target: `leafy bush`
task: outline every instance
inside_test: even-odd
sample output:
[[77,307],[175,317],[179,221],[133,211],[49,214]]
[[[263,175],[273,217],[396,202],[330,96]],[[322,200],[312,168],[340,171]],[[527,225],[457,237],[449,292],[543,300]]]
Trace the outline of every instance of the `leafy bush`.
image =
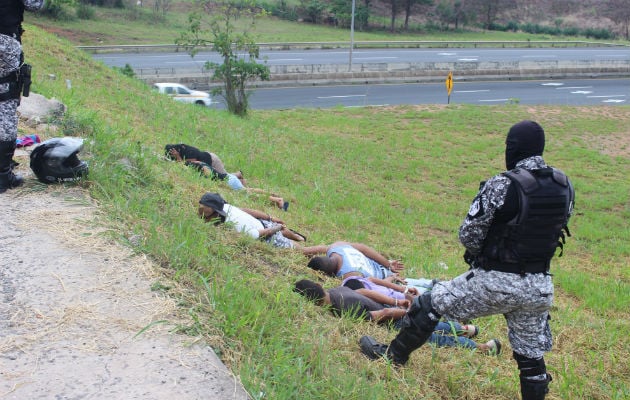
[[82,3],[77,4],[76,14],[77,18],[84,20],[93,20],[95,17],[95,13],[94,9],[90,6]]
[[326,4],[318,0],[311,0],[309,1],[302,1],[302,8],[304,13],[303,17],[304,21],[311,22],[316,24],[321,22],[323,13],[326,8]]
[[52,0],[54,1],[46,2],[44,8],[39,12],[43,15],[55,20],[69,21],[74,19],[74,16],[69,13],[64,5],[62,1]]
[[260,7],[273,16],[286,20],[293,21],[298,21],[298,12],[296,7],[291,5],[291,6],[287,4],[286,0],[280,0],[279,2],[269,3],[259,3]]
[[124,67],[113,67],[113,69],[121,73],[126,76],[133,78],[136,76],[135,72],[128,62]]
[[508,22],[506,25],[506,30],[509,31],[515,32],[519,30],[519,26],[518,22],[514,21],[508,21]]
[[79,3],[84,4],[103,7],[117,8],[121,9],[125,8],[125,5],[123,0],[79,0]]
[[591,38],[598,39],[613,39],[615,36],[612,32],[607,29],[603,28],[588,28],[583,31],[584,36]]
[[568,27],[565,27],[563,31],[563,34],[567,36],[578,36],[580,32],[579,28],[572,26]]

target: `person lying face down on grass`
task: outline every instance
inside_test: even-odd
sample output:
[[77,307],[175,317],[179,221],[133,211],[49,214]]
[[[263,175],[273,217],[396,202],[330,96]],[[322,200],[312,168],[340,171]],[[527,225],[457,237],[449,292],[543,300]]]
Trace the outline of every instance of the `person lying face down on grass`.
[[[329,306],[332,313],[337,316],[341,316],[345,314],[352,315],[365,320],[379,322],[394,321],[401,318],[405,315],[409,301],[404,299],[399,305],[397,300],[393,299],[390,300],[391,304],[396,306],[387,308],[377,301],[372,298],[368,297],[366,292],[359,292],[345,286],[340,286],[326,290],[318,283],[304,279],[295,283],[294,291],[321,306]],[[373,297],[382,301],[389,301],[380,293],[375,292],[371,294]]]
[[345,279],[351,276],[371,277],[381,279],[387,279],[391,282],[399,282],[409,287],[413,287],[419,293],[430,290],[436,281],[422,278],[403,278],[400,274],[404,268],[404,264],[398,260],[391,260],[371,247],[361,243],[352,243],[339,241],[327,246],[312,246],[304,250],[305,255],[326,254],[325,256],[316,256],[311,258],[307,264],[309,268],[320,271],[329,276]]
[[[293,290],[303,296],[321,306],[327,306],[335,316],[350,315],[369,321],[380,323],[394,322],[393,327],[399,329],[397,322],[401,320],[406,313],[411,301],[407,299],[399,299],[387,296],[383,291],[369,289],[355,285],[363,278],[351,277],[340,286],[326,290],[318,283],[305,279],[297,281]],[[479,330],[475,325],[462,325],[456,322],[448,321],[442,321],[436,327],[428,342],[438,347],[461,347],[469,349],[477,349],[486,354],[500,354],[501,344],[496,338],[484,343],[478,343],[471,339],[478,334]]]
[[286,212],[290,203],[281,197],[270,193],[262,189],[248,187],[241,171],[237,171],[232,173],[227,172],[221,159],[214,153],[203,151],[193,146],[182,144],[167,144],[165,147],[165,155],[170,159],[179,162],[183,162],[188,166],[193,167],[205,176],[215,180],[225,181],[232,190],[244,190],[248,192],[267,195],[270,202]]
[[207,222],[213,221],[215,224],[226,223],[232,224],[237,231],[247,234],[256,239],[260,239],[276,247],[283,248],[302,248],[301,242],[306,241],[305,237],[287,228],[284,222],[280,219],[261,211],[245,208],[239,208],[228,203],[217,193],[206,192],[199,200],[198,215]]
[[404,264],[398,260],[390,260],[386,257],[371,247],[361,243],[353,243],[338,241],[328,246],[313,246],[313,254],[318,254],[325,253],[325,256],[316,256],[311,258],[308,263],[308,267],[317,271],[320,271],[329,276],[335,276],[344,279],[352,275],[369,276],[382,279],[400,273],[404,268]]

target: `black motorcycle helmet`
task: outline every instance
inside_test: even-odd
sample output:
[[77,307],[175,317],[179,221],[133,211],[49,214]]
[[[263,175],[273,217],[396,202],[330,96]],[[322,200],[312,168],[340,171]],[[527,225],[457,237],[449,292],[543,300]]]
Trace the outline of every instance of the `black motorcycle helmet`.
[[53,183],[75,181],[88,174],[88,164],[78,159],[77,155],[83,147],[83,139],[70,137],[48,139],[43,142],[32,151],[30,155],[30,167],[39,180],[44,183]]

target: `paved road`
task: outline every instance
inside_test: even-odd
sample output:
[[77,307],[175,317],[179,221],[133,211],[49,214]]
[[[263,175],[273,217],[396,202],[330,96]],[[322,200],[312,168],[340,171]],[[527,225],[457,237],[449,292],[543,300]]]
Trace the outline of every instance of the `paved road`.
[[[387,63],[406,62],[410,63],[427,62],[457,62],[506,61],[593,60],[630,60],[630,51],[627,47],[605,48],[530,48],[508,49],[370,49],[353,50],[352,63]],[[124,67],[127,63],[136,70],[144,69],[167,68],[184,71],[201,70],[206,61],[221,63],[221,59],[216,53],[200,52],[193,59],[186,53],[136,53],[94,54],[93,58],[111,66]],[[271,65],[349,64],[349,50],[278,50],[261,52],[261,58]]]
[[[475,82],[458,82],[456,77],[455,85],[450,99],[451,103],[492,104],[518,103],[523,104],[589,105],[601,104],[610,105],[628,104],[630,83],[627,79],[539,81]],[[298,107],[313,107],[326,108],[338,106],[348,107],[405,104],[444,104],[449,100],[443,83],[425,84],[379,84],[255,89],[250,104],[253,109],[282,109]],[[353,51],[353,63],[454,62],[509,61],[591,60],[630,60],[630,50],[621,47],[607,48],[592,48],[446,49],[362,49]],[[169,68],[179,71],[201,70],[205,61],[220,61],[216,54],[200,53],[193,59],[186,53],[94,54],[94,58],[110,66],[123,66],[129,63],[134,69]],[[277,50],[263,52],[262,56],[270,65],[295,64],[343,64],[349,62],[349,50]],[[220,103],[215,107],[223,108]]]
[[[630,79],[592,79],[588,80],[480,82],[455,82],[450,99],[451,103],[463,103],[485,105],[516,103],[522,104],[585,105],[626,105],[630,103]],[[250,99],[251,109],[287,109],[299,107],[314,108],[378,106],[408,104],[447,104],[448,98],[444,82],[437,84],[381,84],[275,88],[261,88],[254,90]],[[217,108],[224,108],[223,104],[216,104]]]

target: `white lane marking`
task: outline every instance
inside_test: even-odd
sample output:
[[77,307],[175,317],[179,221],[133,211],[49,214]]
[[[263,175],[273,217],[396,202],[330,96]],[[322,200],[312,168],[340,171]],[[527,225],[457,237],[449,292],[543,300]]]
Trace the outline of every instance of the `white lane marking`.
[[507,98],[503,99],[491,99],[483,100],[479,100],[477,101],[484,102],[498,102],[509,101],[509,99]]
[[462,58],[458,59],[458,61],[469,62],[478,61],[478,58]]
[[271,59],[265,60],[269,62],[288,61],[302,61],[305,59],[301,58],[296,58],[292,59],[289,58],[285,59]]
[[321,96],[315,97],[319,99],[340,98],[344,98],[359,97],[366,97],[366,95],[337,95],[333,96]]
[[444,52],[442,53],[438,53],[438,55],[445,56],[453,56],[457,54],[458,53],[448,53]]
[[571,94],[589,94],[594,92],[591,91],[584,91],[580,90],[578,91],[572,91]]
[[622,97],[626,97],[626,95],[595,95],[593,96],[586,96],[589,98],[605,98]]
[[565,87],[557,88],[557,90],[566,90],[583,89],[591,89],[594,87],[590,86],[577,86],[575,87]]
[[473,93],[484,92],[488,92],[491,90],[469,90],[467,91],[453,91],[456,93]]
[[552,82],[550,83],[546,83],[540,84],[543,86],[563,86],[564,84],[565,83]]
[[604,100],[601,102],[606,103],[622,103],[626,101],[624,100],[618,100],[614,99],[610,99],[608,100]]
[[555,55],[523,55],[522,58],[557,58],[557,56]]
[[400,57],[389,57],[381,56],[379,57],[356,57],[353,59],[358,60],[365,60],[382,59],[397,59]]

